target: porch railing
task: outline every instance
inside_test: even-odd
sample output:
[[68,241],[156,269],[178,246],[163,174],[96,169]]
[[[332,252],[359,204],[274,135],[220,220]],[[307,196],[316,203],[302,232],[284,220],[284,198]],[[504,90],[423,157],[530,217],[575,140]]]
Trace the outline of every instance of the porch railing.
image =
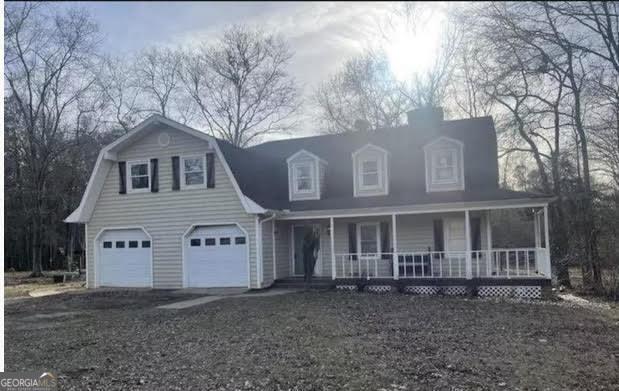
[[[335,278],[394,278],[394,260],[397,260],[397,270],[399,278],[467,278],[467,251],[404,251],[395,253],[344,253],[335,255]],[[515,248],[511,249],[498,249],[470,251],[471,267],[471,278],[549,278],[550,271],[546,261],[547,253],[545,248]]]

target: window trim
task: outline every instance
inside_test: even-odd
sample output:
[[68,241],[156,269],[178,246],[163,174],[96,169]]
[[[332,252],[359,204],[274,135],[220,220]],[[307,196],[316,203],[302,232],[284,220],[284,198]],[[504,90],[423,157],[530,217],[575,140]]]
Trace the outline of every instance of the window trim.
[[374,227],[376,236],[376,244],[377,252],[370,254],[375,254],[379,256],[382,255],[381,248],[381,244],[380,240],[381,236],[380,222],[363,222],[357,224],[356,231],[357,251],[360,255],[365,253],[362,252],[361,239],[361,231],[362,227]]
[[[458,148],[438,148],[434,149],[430,152],[430,173],[431,181],[432,185],[451,185],[458,184],[459,180],[459,176],[460,166]],[[435,157],[440,153],[444,153],[446,152],[450,153],[454,163],[452,167],[452,172],[453,176],[449,179],[441,179],[437,178],[436,171],[439,167],[435,165],[436,160]]]
[[[151,191],[151,184],[152,179],[151,174],[151,166],[150,159],[141,159],[139,160],[127,161],[126,182],[126,189],[127,193],[142,193]],[[132,166],[137,165],[147,164],[147,168],[148,186],[144,188],[140,188],[134,189],[133,187],[131,171]],[[142,175],[138,177],[144,177]]]
[[[207,176],[208,172],[206,158],[206,152],[201,155],[197,154],[187,155],[180,156],[180,186],[181,190],[188,189],[198,189],[207,188],[208,179]],[[203,183],[199,184],[187,185],[186,182],[185,170],[185,166],[184,161],[187,159],[202,159],[203,167]]]
[[[312,162],[306,161],[308,162],[296,162],[292,163],[292,171],[293,185],[292,189],[294,194],[297,195],[313,194],[316,190],[316,179],[315,164]],[[297,171],[299,167],[309,167],[311,189],[306,190],[302,190],[298,189],[298,180]]]
[[[370,156],[368,157],[358,157],[357,166],[357,178],[358,186],[359,190],[366,191],[372,191],[377,190],[379,191],[383,189],[383,159],[378,156]],[[363,166],[365,162],[376,162],[377,185],[364,185],[364,175]]]

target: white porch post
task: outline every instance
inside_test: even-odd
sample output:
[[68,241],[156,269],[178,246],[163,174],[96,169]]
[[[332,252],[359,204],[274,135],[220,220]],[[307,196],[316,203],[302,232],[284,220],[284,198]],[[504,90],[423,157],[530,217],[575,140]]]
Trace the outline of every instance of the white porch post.
[[469,210],[465,210],[465,229],[466,251],[466,279],[472,279],[472,263],[471,244],[470,223],[470,219]]
[[398,252],[397,239],[397,224],[396,226],[397,221],[396,214],[392,214],[392,248],[393,246],[392,254],[392,258],[393,276],[395,280],[399,279],[399,268],[397,252]]
[[544,246],[549,252],[549,228],[548,209],[548,205],[544,205],[544,228],[545,246]]
[[336,260],[335,251],[334,238],[335,234],[334,227],[334,219],[332,216],[330,219],[330,241],[331,259],[332,279],[335,280],[336,276]]
[[548,209],[548,205],[545,205],[543,211],[544,209],[544,219],[545,251],[544,264],[545,274],[547,278],[551,278],[551,265],[550,258],[549,235],[549,224]]
[[542,248],[541,247],[541,238],[540,219],[540,215],[539,211],[538,211],[534,213],[534,227],[535,241],[535,245],[536,249]]
[[486,227],[487,245],[486,268],[487,277],[491,277],[492,255],[492,249],[493,247],[492,242],[492,238],[491,215],[491,210],[487,210],[486,215]]
[[273,280],[276,280],[277,276],[276,253],[276,239],[275,235],[276,229],[276,220],[273,220],[272,223],[272,233],[271,231],[272,237],[272,246],[273,274]]

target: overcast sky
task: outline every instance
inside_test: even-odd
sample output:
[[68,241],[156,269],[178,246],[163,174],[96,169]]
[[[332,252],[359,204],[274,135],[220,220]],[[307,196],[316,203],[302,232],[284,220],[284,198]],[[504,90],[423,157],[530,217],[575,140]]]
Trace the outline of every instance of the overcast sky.
[[[347,60],[366,48],[375,47],[385,39],[384,29],[387,17],[392,14],[395,7],[402,7],[391,3],[338,3],[318,2],[314,3],[282,2],[241,3],[227,2],[202,3],[198,2],[76,2],[95,17],[105,38],[105,50],[114,55],[129,54],[152,45],[187,46],[219,34],[226,26],[236,23],[242,23],[257,26],[268,32],[281,33],[289,42],[295,54],[289,68],[307,97],[319,82],[323,81]],[[392,51],[399,53],[416,50],[411,47],[394,47]],[[427,37],[421,37],[421,44],[428,43]]]

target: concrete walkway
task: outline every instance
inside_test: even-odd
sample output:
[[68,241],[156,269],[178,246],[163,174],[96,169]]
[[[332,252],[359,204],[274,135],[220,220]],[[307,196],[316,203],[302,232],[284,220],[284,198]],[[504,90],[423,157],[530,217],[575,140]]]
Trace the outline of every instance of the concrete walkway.
[[156,308],[163,309],[183,309],[228,298],[232,299],[241,298],[264,297],[281,295],[298,292],[300,290],[280,289],[272,289],[267,291],[254,293],[246,293],[223,295],[215,295],[202,297],[159,306]]

